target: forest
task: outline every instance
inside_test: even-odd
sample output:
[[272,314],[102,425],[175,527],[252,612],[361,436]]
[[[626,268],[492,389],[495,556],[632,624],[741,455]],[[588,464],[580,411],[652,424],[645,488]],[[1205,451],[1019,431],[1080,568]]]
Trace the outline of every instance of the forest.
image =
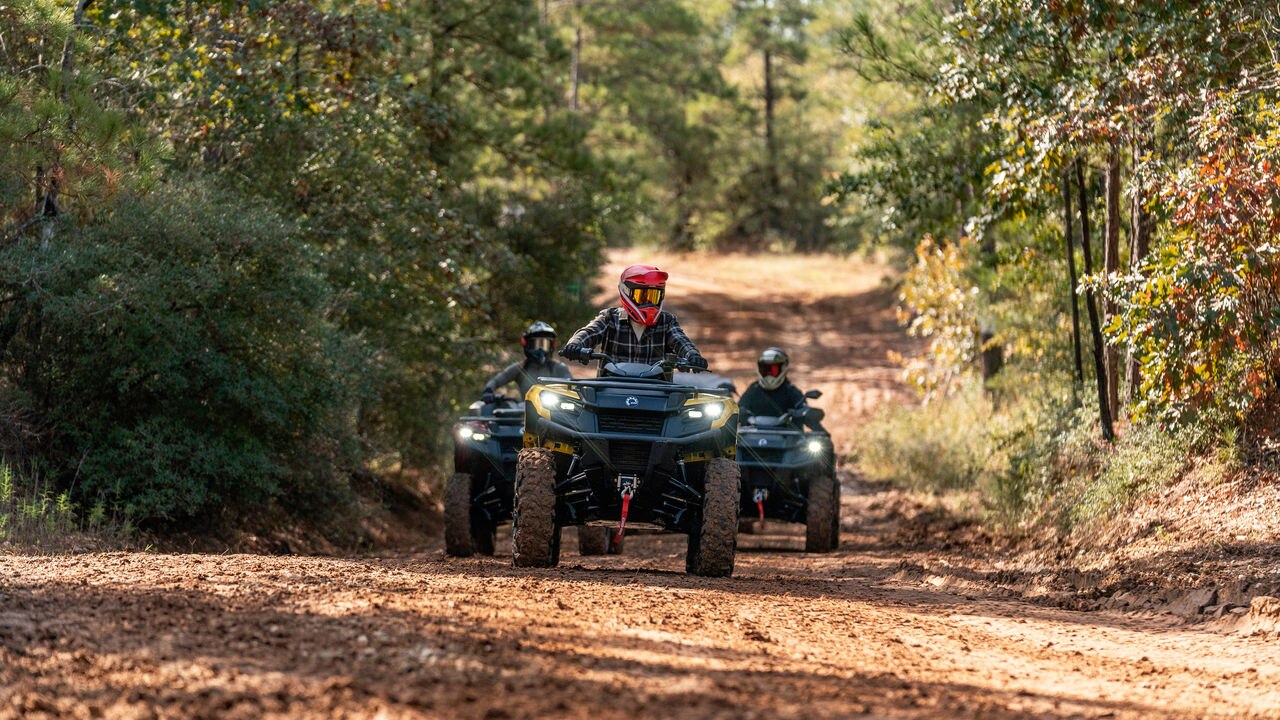
[[154,529],[235,525],[249,508],[324,523],[361,478],[438,466],[447,449],[449,421],[532,318],[572,327],[585,318],[603,251],[628,244],[695,252],[882,253],[903,267],[900,315],[925,352],[900,359],[923,403],[889,410],[866,431],[858,459],[868,473],[921,487],[980,486],[988,510],[1009,523],[1058,502],[1069,514],[1110,512],[1147,482],[1210,452],[1231,465],[1270,458],[1278,325],[1278,214],[1277,9],[1269,3],[967,0],[751,0],[623,2],[576,0],[189,3],[142,0],[26,0],[0,7],[0,452],[28,501],[77,508],[78,523],[109,518]]

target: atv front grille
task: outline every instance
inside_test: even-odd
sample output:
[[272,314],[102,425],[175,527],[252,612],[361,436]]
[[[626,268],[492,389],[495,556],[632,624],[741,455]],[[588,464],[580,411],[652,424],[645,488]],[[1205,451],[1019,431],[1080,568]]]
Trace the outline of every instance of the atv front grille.
[[786,449],[772,449],[766,448],[762,449],[740,448],[739,453],[739,457],[743,460],[768,464],[783,463],[786,453]]
[[609,447],[609,462],[615,471],[622,473],[642,473],[646,471],[649,462],[651,447],[650,443],[638,442],[610,442]]
[[640,411],[603,411],[598,415],[599,431],[605,432],[653,435],[661,435],[665,418],[664,413]]

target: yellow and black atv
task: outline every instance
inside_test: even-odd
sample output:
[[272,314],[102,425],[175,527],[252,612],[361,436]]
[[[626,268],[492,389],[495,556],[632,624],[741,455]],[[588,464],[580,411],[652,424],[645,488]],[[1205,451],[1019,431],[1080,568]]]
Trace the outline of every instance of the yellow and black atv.
[[734,458],[738,407],[726,390],[704,389],[672,380],[674,370],[696,370],[671,358],[656,364],[620,363],[599,352],[590,357],[602,361],[603,373],[600,378],[549,382],[532,387],[526,396],[524,444],[517,461],[512,547],[514,565],[521,567],[549,567],[558,564],[560,529],[572,525],[616,528],[615,542],[628,527],[688,534],[686,572],[704,576],[728,576],[733,572],[741,479]]

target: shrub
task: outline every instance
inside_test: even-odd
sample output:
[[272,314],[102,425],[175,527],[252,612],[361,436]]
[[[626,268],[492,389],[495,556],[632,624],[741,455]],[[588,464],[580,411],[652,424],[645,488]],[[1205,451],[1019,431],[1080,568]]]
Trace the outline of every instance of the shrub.
[[211,519],[226,505],[242,508],[275,501],[297,510],[327,508],[345,492],[341,469],[352,438],[349,416],[355,349],[325,317],[331,295],[312,258],[287,225],[268,209],[238,200],[196,182],[123,201],[99,225],[63,231],[47,248],[30,241],[0,251],[5,298],[0,310],[0,366],[11,405],[39,430],[37,443],[7,450],[32,453],[86,507],[103,498],[143,522]]

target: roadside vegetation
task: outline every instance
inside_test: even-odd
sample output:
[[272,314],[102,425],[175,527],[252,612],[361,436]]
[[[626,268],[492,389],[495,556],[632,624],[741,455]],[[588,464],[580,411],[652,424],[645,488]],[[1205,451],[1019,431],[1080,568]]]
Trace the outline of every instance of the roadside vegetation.
[[85,525],[94,507],[147,532],[204,534],[288,526],[322,528],[330,541],[358,543],[355,520],[370,505],[424,490],[445,460],[449,420],[479,390],[483,373],[509,351],[518,330],[537,318],[567,329],[586,319],[603,247],[642,241],[674,249],[811,250],[853,247],[865,229],[849,207],[828,201],[826,186],[852,126],[840,119],[867,85],[839,64],[837,37],[849,10],[836,2],[570,2],[267,1],[188,3],[141,0],[22,0],[0,6],[0,456],[17,468],[14,497],[76,509],[74,523]]
[[860,462],[871,475],[927,490],[963,489],[989,521],[1013,528],[1048,522],[1065,531],[1088,529],[1201,465],[1224,478],[1248,471],[1269,477],[1275,418],[1280,294],[1280,116],[1275,34],[1279,17],[1273,2],[1072,3],[971,0],[965,3],[897,2],[872,5],[845,33],[845,50],[866,79],[895,87],[915,102],[876,121],[875,140],[859,148],[859,165],[837,181],[845,201],[881,209],[883,240],[914,249],[915,259],[901,286],[903,322],[928,348],[922,357],[904,359],[907,377],[921,393],[921,406],[890,409],[869,429]]

